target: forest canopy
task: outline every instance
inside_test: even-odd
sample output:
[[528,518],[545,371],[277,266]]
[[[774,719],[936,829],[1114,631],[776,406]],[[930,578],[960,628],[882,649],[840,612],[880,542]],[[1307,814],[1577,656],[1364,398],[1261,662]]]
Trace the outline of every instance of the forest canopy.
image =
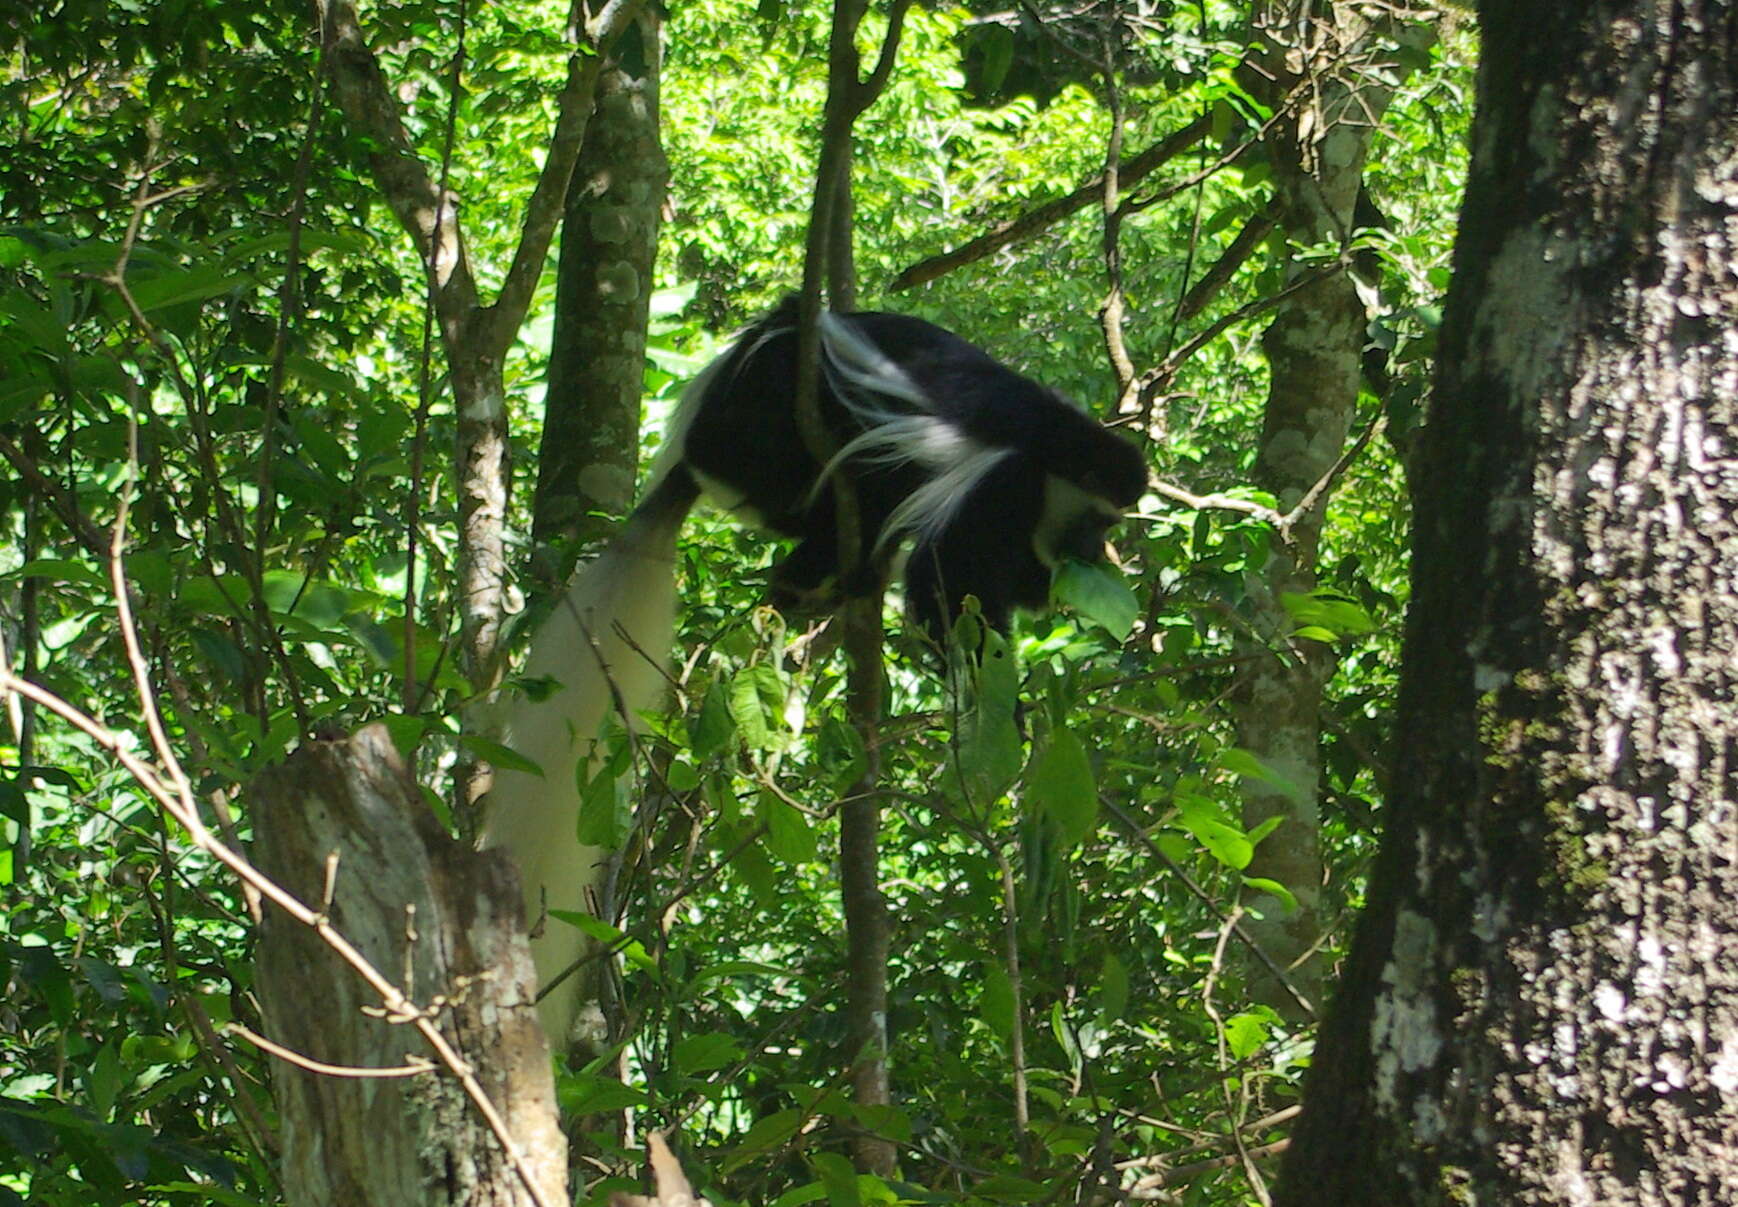
[[[382,1095],[463,1082],[459,1113],[478,1128],[484,1099],[517,1110],[501,1062],[465,1045],[463,966],[427,1011],[408,958],[359,945],[386,989],[338,962],[327,930],[397,942],[415,923],[363,924],[352,855],[309,858],[294,909],[273,898],[268,813],[316,814],[306,757],[403,763],[405,836],[448,890],[508,784],[557,783],[577,801],[570,832],[586,902],[530,919],[588,944],[574,976],[588,1035],[553,1063],[577,1203],[636,1189],[648,1135],[668,1135],[696,1192],[718,1204],[1268,1202],[1397,785],[1394,729],[1418,475],[1469,151],[1475,35],[1458,5],[1119,0],[1083,6],[804,5],[716,0],[657,5],[59,0],[0,20],[0,458],[0,615],[7,712],[0,724],[0,1206],[295,1202],[318,1109],[281,1088],[343,1054],[284,1046],[284,1033],[393,1032],[401,1057]],[[1111,568],[1063,564],[1048,602],[998,633],[968,611],[947,649],[912,624],[897,574],[868,604],[774,608],[779,541],[721,506],[694,512],[678,543],[676,643],[657,709],[614,721],[577,767],[535,765],[489,712],[562,686],[525,668],[531,635],[561,608],[562,583],[621,530],[683,392],[739,331],[803,288],[842,309],[902,312],[951,329],[1137,443],[1152,480],[1111,533]],[[296,966],[266,952],[273,915],[306,926],[314,962],[363,996],[295,998]],[[1596,896],[1601,862],[1559,843],[1552,876]],[[539,1147],[502,1164],[513,1194]]]

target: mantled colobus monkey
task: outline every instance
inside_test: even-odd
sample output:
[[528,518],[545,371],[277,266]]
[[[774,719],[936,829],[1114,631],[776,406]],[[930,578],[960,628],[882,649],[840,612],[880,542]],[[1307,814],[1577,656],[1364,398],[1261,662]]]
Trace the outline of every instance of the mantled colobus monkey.
[[[796,305],[791,298],[700,374],[683,398],[645,499],[606,551],[576,574],[565,598],[534,638],[526,674],[555,678],[563,687],[542,701],[512,702],[503,723],[505,741],[543,767],[544,778],[508,771],[498,773],[486,843],[509,848],[518,859],[533,922],[548,909],[587,910],[591,852],[576,858],[577,768],[612,710],[630,718],[657,703],[672,642],[676,535],[702,490],[736,515],[798,541],[774,573],[774,597],[788,602],[865,594],[879,585],[893,551],[909,539],[905,594],[915,619],[941,641],[968,595],[977,597],[987,622],[1005,630],[1013,608],[1044,606],[1054,567],[1065,559],[1099,560],[1106,531],[1143,491],[1148,474],[1140,451],[1053,391],[1015,372],[952,333],[918,318],[875,312],[821,315],[821,416],[839,451],[824,463],[808,450],[795,413]],[[578,960],[585,942],[574,927],[549,919],[532,948],[544,984]],[[542,1021],[558,1047],[566,1044],[577,1004],[577,983],[573,979],[543,1000]],[[834,489],[843,479],[856,494],[861,546],[849,560],[839,556]]]

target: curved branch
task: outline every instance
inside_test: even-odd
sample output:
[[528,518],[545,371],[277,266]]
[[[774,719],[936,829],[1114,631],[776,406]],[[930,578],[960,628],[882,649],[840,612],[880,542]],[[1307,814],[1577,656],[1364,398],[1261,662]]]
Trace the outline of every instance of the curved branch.
[[[1105,177],[1101,172],[1071,192],[1006,222],[952,250],[928,258],[903,270],[888,287],[895,292],[924,284],[992,254],[1007,246],[1030,239],[1068,216],[1102,199]],[[1116,172],[1124,186],[1133,184],[1206,137],[1211,129],[1210,117],[1203,115],[1135,155],[1120,161]]]

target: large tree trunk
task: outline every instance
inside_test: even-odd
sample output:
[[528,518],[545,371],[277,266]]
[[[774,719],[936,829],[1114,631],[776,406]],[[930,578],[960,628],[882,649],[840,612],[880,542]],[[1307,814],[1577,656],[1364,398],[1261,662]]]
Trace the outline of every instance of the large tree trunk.
[[1442,346],[1435,408],[1421,437],[1414,567],[1389,828],[1339,1000],[1322,1036],[1277,1202],[1288,1204],[1730,1204],[1738,1199],[1738,870],[1731,848],[1738,796],[1738,461],[1738,341],[1732,330],[1738,275],[1738,11],[1729,0],[1487,0],[1472,168]]
[[[600,72],[593,120],[570,184],[558,267],[555,318],[533,511],[533,536],[540,546],[602,539],[610,534],[609,521],[594,514],[620,515],[632,504],[638,456],[647,331],[657,236],[669,169],[660,142],[658,95],[660,34],[657,16],[649,10],[625,31]],[[538,568],[558,580],[572,562]]]
[[[1322,688],[1335,666],[1329,646],[1290,638],[1298,625],[1283,599],[1315,588],[1320,533],[1331,491],[1323,488],[1289,531],[1272,537],[1267,563],[1248,577],[1251,638],[1239,650],[1246,658],[1234,702],[1239,743],[1286,780],[1291,792],[1252,777],[1243,781],[1243,821],[1251,830],[1276,816],[1285,821],[1260,844],[1246,874],[1284,884],[1298,902],[1289,913],[1274,896],[1258,895],[1251,902],[1261,915],[1247,923],[1251,934],[1310,1003],[1319,1000],[1321,964],[1312,954],[1320,938],[1319,902],[1323,873],[1319,842],[1320,718]],[[1372,25],[1359,5],[1341,4],[1306,19],[1310,4],[1274,5],[1265,60],[1276,102],[1308,77],[1316,83],[1277,125],[1269,144],[1277,191],[1279,228],[1286,247],[1343,244],[1349,237],[1369,144],[1405,70],[1396,58],[1397,38],[1427,46],[1434,36],[1426,24],[1401,25],[1387,16]],[[1252,481],[1274,495],[1282,512],[1291,512],[1326,478],[1343,451],[1358,397],[1367,316],[1351,276],[1343,272],[1309,284],[1281,304],[1263,339],[1271,380]],[[1254,997],[1288,1013],[1297,1011],[1296,998],[1273,981],[1263,962],[1246,961]],[[1306,261],[1288,267],[1293,279],[1313,270]]]
[[[566,1148],[558,1126],[546,1044],[533,1006],[534,978],[522,933],[518,879],[501,855],[474,852],[440,829],[381,727],[369,727],[348,741],[314,743],[256,781],[253,856],[263,872],[327,916],[335,929],[414,1003],[436,1013],[437,1028],[468,1063],[525,1159],[546,1203],[566,1203]],[[535,1201],[457,1078],[439,1065],[408,1076],[331,1075],[281,1061],[274,1065],[275,1098],[282,1118],[284,1184],[289,1203],[302,1207],[365,1203],[375,1207],[520,1207]],[[380,1018],[383,999],[315,931],[274,910],[266,915],[259,940],[256,990],[271,1040],[315,1061],[352,1068],[397,1069],[435,1056],[415,1027]]]

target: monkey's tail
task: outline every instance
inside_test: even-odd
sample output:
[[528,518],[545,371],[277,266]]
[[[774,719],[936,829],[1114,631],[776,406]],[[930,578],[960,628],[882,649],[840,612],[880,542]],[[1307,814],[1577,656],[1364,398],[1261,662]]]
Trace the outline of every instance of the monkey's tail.
[[[539,986],[548,986],[587,951],[583,932],[549,914],[553,910],[593,913],[608,852],[579,846],[576,835],[582,788],[604,719],[612,714],[630,728],[640,728],[639,714],[656,706],[664,694],[675,624],[675,562],[677,534],[700,491],[691,474],[678,462],[668,467],[604,552],[575,572],[564,597],[536,632],[524,672],[529,680],[547,678],[560,686],[540,699],[519,693],[502,705],[501,739],[541,768],[542,775],[499,768],[490,792],[484,846],[509,850],[520,870]],[[540,1018],[558,1053],[567,1045],[581,1002],[580,977],[570,974],[539,1002]]]

